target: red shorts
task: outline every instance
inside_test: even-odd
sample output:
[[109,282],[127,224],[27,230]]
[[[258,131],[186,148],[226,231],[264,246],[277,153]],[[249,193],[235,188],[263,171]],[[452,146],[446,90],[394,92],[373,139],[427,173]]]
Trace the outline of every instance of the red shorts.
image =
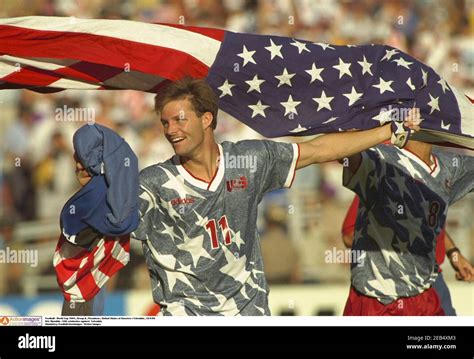
[[358,292],[351,286],[349,297],[346,304],[343,315],[346,316],[445,316],[444,312],[440,305],[440,300],[435,290],[431,288],[416,296],[400,298],[389,304],[385,305],[380,302],[375,298],[366,296]]

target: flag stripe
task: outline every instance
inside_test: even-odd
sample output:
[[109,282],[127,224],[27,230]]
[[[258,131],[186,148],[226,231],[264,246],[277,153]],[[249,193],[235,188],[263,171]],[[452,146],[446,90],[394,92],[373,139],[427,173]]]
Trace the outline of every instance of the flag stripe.
[[82,302],[92,299],[106,282],[111,277],[128,263],[130,256],[130,240],[128,236],[124,236],[119,238],[107,238],[99,240],[91,250],[84,249],[69,244],[62,235],[58,242],[55,253],[53,263],[56,273],[59,286],[66,300]]

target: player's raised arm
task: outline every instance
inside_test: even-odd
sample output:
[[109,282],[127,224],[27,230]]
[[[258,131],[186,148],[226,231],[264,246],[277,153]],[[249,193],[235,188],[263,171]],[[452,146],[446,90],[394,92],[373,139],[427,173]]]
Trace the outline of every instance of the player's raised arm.
[[412,110],[409,115],[406,121],[402,123],[396,122],[369,130],[327,134],[299,144],[300,150],[300,157],[297,165],[297,169],[305,167],[312,164],[331,161],[351,156],[390,139],[395,144],[402,148],[409,136],[411,130],[415,131],[419,131],[419,116],[417,111]]

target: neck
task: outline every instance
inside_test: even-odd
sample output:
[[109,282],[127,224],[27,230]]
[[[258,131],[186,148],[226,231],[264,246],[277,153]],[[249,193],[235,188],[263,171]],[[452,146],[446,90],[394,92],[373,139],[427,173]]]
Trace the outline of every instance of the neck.
[[181,157],[181,162],[184,167],[195,176],[207,182],[211,181],[217,171],[218,165],[217,161],[219,157],[219,149],[216,143],[212,137],[212,140],[203,141],[202,145],[196,150],[196,154],[189,157]]
[[416,141],[410,140],[406,145],[406,149],[412,152],[422,159],[423,161],[431,166],[433,164],[431,160],[432,149],[432,145],[427,143]]

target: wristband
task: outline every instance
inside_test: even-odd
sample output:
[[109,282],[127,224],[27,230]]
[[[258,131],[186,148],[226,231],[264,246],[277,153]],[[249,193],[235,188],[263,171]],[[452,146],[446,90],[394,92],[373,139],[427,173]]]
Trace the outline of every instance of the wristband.
[[449,249],[451,250],[446,251],[446,255],[450,260],[451,255],[455,252],[461,253],[460,252],[459,248],[455,247],[453,248]]
[[400,148],[404,147],[408,141],[411,133],[411,129],[407,127],[401,122],[396,121],[392,121],[391,124],[391,129],[392,133],[391,138],[391,143],[396,146]]

